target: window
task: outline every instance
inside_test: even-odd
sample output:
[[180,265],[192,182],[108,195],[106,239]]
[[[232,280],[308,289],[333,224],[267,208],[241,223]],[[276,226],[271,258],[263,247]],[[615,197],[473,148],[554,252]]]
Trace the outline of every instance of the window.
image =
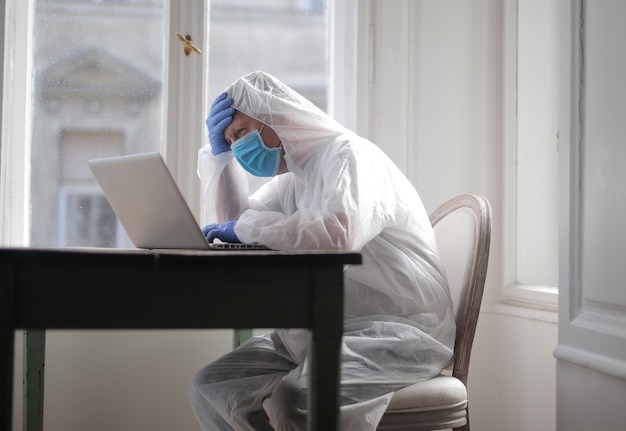
[[[131,245],[86,164],[88,159],[160,150],[194,212],[199,215],[200,198],[195,166],[197,151],[205,142],[204,118],[214,97],[236,78],[252,70],[264,70],[273,74],[326,110],[329,68],[327,4],[325,0],[275,0],[268,2],[245,0],[215,0],[206,2],[168,2],[162,0],[35,0],[28,2],[7,0],[7,17],[16,30],[6,32],[5,64],[12,66],[4,76],[6,82],[2,155],[2,183],[6,185],[0,193],[3,224],[0,240],[3,245],[127,247]],[[190,36],[203,54],[184,55],[181,42],[174,36],[176,32]]]
[[558,284],[558,196],[559,32],[559,9],[557,0],[511,0],[506,3],[506,57],[505,71],[507,119],[507,226],[507,240],[506,256],[510,256],[506,270],[509,283],[506,292],[508,299],[514,302],[531,303],[542,308],[556,309],[556,291]]
[[[68,130],[60,132],[60,154],[58,158],[60,161],[58,211],[58,223],[57,236],[51,245],[68,246],[129,247],[131,244],[114,212],[88,169],[87,161],[92,158],[116,156],[123,154],[125,139],[124,133],[104,130]],[[31,238],[41,237],[41,233],[33,231]],[[38,211],[43,214],[49,214],[45,207]],[[37,210],[32,218],[36,219]],[[34,177],[31,183],[36,183]],[[45,186],[39,187],[45,191]],[[33,198],[34,203],[39,201]]]
[[98,187],[65,186],[60,189],[59,201],[58,230],[58,237],[57,245],[63,246],[123,247],[130,244],[118,219]]

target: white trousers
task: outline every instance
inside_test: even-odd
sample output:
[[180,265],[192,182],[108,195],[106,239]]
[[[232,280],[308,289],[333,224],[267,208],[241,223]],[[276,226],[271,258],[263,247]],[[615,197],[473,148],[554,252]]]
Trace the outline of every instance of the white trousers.
[[[228,353],[199,371],[194,378],[189,391],[191,405],[203,431],[262,431],[266,430],[285,431],[301,431],[306,429],[307,379],[305,364],[299,364],[287,351],[275,330],[265,335],[252,338],[233,351]],[[347,354],[342,357],[340,401],[341,431],[363,431],[374,430],[391,398],[391,392],[408,383],[386,382],[380,378],[381,370],[368,370],[356,358],[353,362]],[[367,378],[370,371],[373,379]]]

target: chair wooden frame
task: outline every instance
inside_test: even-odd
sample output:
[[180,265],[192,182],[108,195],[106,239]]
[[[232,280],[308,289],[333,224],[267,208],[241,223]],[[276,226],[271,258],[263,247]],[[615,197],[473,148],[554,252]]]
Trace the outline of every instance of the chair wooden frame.
[[[462,431],[469,431],[469,409],[466,389],[471,351],[478,320],[484,288],[488,264],[491,234],[491,207],[489,201],[484,197],[472,194],[464,194],[453,198],[444,203],[431,214],[430,220],[436,232],[439,223],[447,217],[459,210],[470,210],[474,216],[476,224],[475,228],[474,251],[469,273],[464,279],[463,293],[460,297],[462,302],[458,307],[459,313],[455,316],[457,324],[454,352],[454,359],[451,376],[443,374],[425,382],[416,383],[400,390],[406,393],[423,394],[426,386],[430,392],[440,384],[446,385],[446,389],[440,390],[441,402],[424,405],[416,405],[396,410],[392,408],[394,399],[378,425],[378,430],[414,431],[437,430],[453,428]],[[459,399],[457,390],[457,397],[448,401],[445,394],[450,385],[459,387],[464,395]]]

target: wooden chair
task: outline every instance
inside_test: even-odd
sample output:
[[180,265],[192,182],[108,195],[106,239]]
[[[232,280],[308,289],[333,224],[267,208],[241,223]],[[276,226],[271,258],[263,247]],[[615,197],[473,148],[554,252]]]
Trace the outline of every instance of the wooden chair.
[[458,196],[446,202],[433,212],[430,219],[434,228],[441,256],[449,281],[457,327],[454,351],[454,360],[450,374],[449,369],[435,378],[408,386],[396,391],[377,429],[382,430],[413,431],[451,429],[469,431],[469,416],[467,390],[466,388],[471,349],[479,315],[488,263],[491,229],[491,208],[489,202],[483,197],[469,194]]

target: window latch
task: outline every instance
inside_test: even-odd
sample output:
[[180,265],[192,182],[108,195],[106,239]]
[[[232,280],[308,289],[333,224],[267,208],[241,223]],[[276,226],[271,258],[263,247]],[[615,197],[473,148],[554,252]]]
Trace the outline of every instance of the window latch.
[[202,52],[200,49],[193,44],[192,39],[190,35],[187,35],[183,37],[180,33],[176,33],[177,38],[183,42],[183,50],[185,55],[187,56],[191,55],[192,52],[195,52],[200,55]]

